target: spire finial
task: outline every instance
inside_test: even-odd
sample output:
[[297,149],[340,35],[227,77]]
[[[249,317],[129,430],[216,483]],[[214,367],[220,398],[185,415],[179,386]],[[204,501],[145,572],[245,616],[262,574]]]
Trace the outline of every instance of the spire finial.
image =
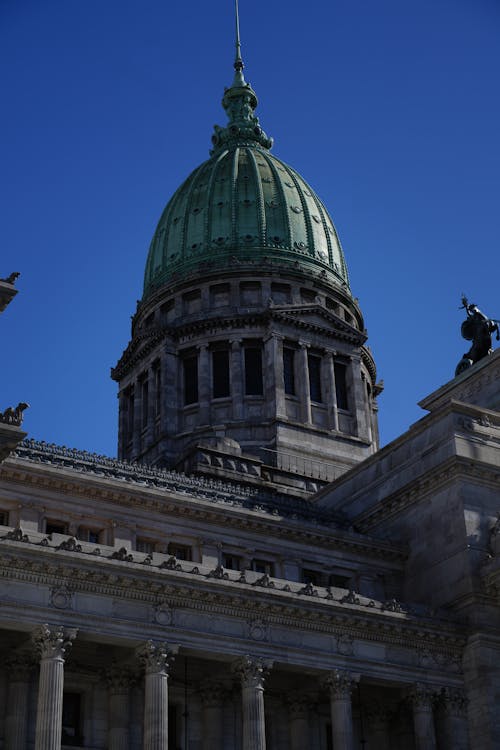
[[235,12],[236,34],[236,53],[234,67],[236,71],[242,70],[244,66],[241,54],[240,30],[239,19],[239,13],[238,0],[235,0]]

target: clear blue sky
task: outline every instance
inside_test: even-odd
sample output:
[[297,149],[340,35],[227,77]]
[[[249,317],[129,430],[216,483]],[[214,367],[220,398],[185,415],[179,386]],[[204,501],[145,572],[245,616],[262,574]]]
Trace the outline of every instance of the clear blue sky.
[[[148,246],[161,211],[180,182],[207,157],[213,124],[226,122],[220,103],[223,87],[232,81],[233,35],[232,0],[176,2],[165,0],[3,0],[0,4],[0,58],[2,66],[0,277],[20,270],[19,294],[0,319],[1,346],[0,409],[24,399],[31,403],[24,425],[34,438],[115,456],[117,416],[116,388],[108,373],[129,341],[130,316],[140,295]],[[299,171],[326,203],[342,239],[355,296],[359,299],[385,391],[379,400],[382,438],[387,443],[423,414],[415,402],[451,378],[456,364],[468,346],[460,337],[460,295],[463,291],[492,317],[500,318],[499,282],[500,156],[500,2],[494,0],[252,0],[239,0],[245,73],[260,98],[258,113],[264,128],[275,140],[274,153]]]

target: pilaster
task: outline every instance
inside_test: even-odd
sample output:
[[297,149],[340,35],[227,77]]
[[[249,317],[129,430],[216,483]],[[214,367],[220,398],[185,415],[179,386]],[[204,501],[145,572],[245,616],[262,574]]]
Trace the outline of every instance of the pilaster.
[[130,669],[113,665],[106,672],[105,676],[108,687],[108,694],[109,698],[108,703],[109,708],[108,719],[108,750],[129,750],[130,739],[129,734],[130,700],[130,689],[134,681],[134,676]]
[[213,680],[204,680],[200,686],[200,694],[202,705],[202,722],[203,726],[202,743],[202,750],[220,750],[223,746],[223,717],[224,703],[227,692],[224,686],[221,682]]

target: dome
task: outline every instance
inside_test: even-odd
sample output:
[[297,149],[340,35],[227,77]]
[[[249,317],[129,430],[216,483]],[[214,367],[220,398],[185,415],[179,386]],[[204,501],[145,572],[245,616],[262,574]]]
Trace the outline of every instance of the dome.
[[210,159],[194,170],[168,203],[160,219],[150,246],[144,278],[144,299],[169,281],[234,265],[245,267],[259,267],[269,263],[279,266],[293,266],[313,275],[320,274],[349,293],[348,273],[339,239],[329,214],[317,195],[297,172],[269,152],[272,142],[262,130],[254,113],[258,101],[255,93],[243,77],[241,60],[236,59],[233,85],[226,89],[222,103],[230,121],[225,129],[216,125],[212,141],[214,148]]

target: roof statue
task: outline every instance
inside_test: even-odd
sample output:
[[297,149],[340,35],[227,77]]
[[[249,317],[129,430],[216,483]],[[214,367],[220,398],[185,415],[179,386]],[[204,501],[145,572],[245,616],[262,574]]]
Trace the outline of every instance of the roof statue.
[[496,332],[496,339],[500,340],[499,321],[495,319],[490,319],[473,303],[469,303],[467,298],[462,294],[462,305],[460,309],[465,309],[467,316],[466,320],[461,324],[461,333],[463,338],[473,342],[469,351],[465,353],[456,368],[455,375],[458,375],[480,360],[489,355],[493,352],[492,345],[492,333]]

